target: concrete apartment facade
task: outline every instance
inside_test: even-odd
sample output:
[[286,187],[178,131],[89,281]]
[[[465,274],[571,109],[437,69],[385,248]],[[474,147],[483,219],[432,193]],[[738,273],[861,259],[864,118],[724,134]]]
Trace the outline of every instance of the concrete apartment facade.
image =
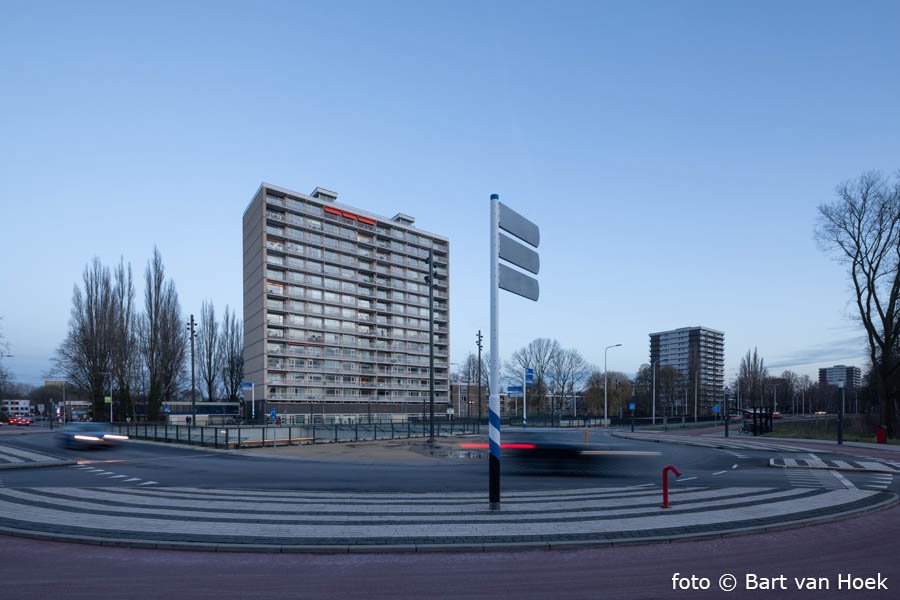
[[[414,219],[401,213],[391,219],[338,203],[336,193],[318,187],[309,195],[262,183],[243,215],[245,380],[253,383],[258,412],[275,409],[282,422],[297,423],[420,418],[429,400],[429,323],[428,254],[434,253],[434,366],[436,414],[446,414],[449,388],[449,239],[414,227]],[[243,413],[250,417],[249,402]]]
[[861,385],[861,370],[857,367],[841,365],[836,365],[832,367],[819,369],[819,383],[842,387],[846,386],[847,390],[852,390],[859,389]]
[[674,367],[679,373],[678,389],[674,398],[669,399],[670,412],[677,415],[684,414],[693,415],[695,396],[695,388],[699,416],[709,416],[713,405],[722,403],[724,383],[724,332],[700,326],[696,326],[654,333],[650,333],[650,355],[651,365],[658,369],[668,366]]

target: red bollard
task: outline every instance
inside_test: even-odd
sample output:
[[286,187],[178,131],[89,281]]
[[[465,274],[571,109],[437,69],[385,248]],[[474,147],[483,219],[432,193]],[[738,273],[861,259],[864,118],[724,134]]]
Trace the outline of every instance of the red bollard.
[[668,499],[668,479],[667,475],[669,471],[673,472],[676,477],[680,477],[681,473],[674,465],[669,465],[664,467],[662,473],[663,498],[663,502],[660,508],[668,508],[670,507]]

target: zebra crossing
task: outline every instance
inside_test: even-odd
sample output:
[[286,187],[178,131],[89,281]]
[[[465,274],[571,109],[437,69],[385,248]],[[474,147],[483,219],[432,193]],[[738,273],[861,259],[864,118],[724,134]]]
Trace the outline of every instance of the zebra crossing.
[[879,460],[853,459],[840,460],[836,459],[821,459],[812,454],[809,458],[772,458],[769,462],[770,466],[790,469],[794,468],[809,469],[821,469],[843,471],[879,472],[892,474],[900,473],[900,469]]
[[613,432],[616,436],[628,439],[669,443],[723,449],[752,451],[756,450],[780,452],[801,453],[809,452],[809,448],[773,441],[763,441],[755,439],[749,439],[716,437],[677,435],[652,432]]
[[75,464],[69,468],[78,469],[87,474],[91,474],[97,476],[101,476],[115,483],[134,483],[139,486],[145,486],[158,485],[158,482],[139,478],[123,474],[118,474],[112,471],[108,471],[104,469],[92,466],[92,464]]

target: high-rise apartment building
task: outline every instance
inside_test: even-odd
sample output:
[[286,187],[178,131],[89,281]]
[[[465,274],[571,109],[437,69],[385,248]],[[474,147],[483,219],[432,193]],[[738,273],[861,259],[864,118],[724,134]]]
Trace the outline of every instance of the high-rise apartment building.
[[[430,397],[429,366],[429,318],[434,317],[434,354],[435,402],[446,412],[449,384],[449,239],[415,228],[413,218],[400,213],[390,219],[337,203],[337,194],[318,187],[308,195],[263,183],[243,215],[245,379],[254,383],[258,410],[275,410],[285,422],[353,421],[358,418],[399,418],[421,414]],[[434,315],[429,314],[428,251],[434,254]]]
[[[699,414],[708,416],[712,405],[719,403],[723,397],[724,379],[724,333],[713,329],[697,326],[650,334],[650,362],[657,370],[667,366],[673,367],[679,374],[672,398],[663,398],[669,407],[671,414],[693,414],[695,391]],[[657,393],[665,394],[666,390],[661,390]]]
[[840,387],[845,387],[849,390],[858,389],[861,385],[861,370],[857,367],[841,365],[837,365],[832,367],[819,369],[819,383],[822,384],[834,385]]

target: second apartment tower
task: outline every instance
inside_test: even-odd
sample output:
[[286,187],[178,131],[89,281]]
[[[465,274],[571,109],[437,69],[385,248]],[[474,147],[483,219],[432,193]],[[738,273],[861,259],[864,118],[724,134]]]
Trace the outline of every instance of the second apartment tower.
[[[712,414],[712,406],[719,403],[723,396],[724,378],[724,333],[707,327],[698,326],[678,329],[650,334],[650,355],[651,365],[658,369],[668,366],[672,367],[679,373],[673,388],[668,391],[660,390],[663,405],[670,416],[694,414],[694,406],[699,416],[707,416]],[[671,398],[664,397],[671,393]]]
[[337,194],[317,187],[309,196],[263,182],[243,215],[245,379],[254,383],[258,410],[275,410],[285,422],[351,422],[362,419],[382,420],[420,416],[429,397],[429,326],[428,253],[434,252],[434,351],[435,401],[445,411],[448,396],[449,250],[447,238],[415,228],[413,218],[401,213],[390,219],[336,202]]

